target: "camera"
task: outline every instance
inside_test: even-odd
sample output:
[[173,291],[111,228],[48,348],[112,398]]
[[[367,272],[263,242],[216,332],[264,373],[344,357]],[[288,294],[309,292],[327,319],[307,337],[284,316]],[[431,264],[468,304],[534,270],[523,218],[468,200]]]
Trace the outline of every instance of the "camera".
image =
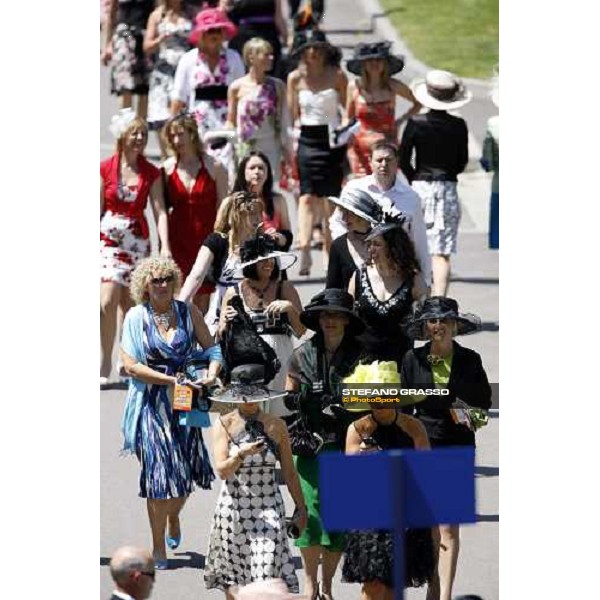
[[256,327],[256,329],[259,334],[263,333],[267,329],[272,329],[281,326],[281,319],[280,315],[269,313],[255,311],[251,317],[252,321]]

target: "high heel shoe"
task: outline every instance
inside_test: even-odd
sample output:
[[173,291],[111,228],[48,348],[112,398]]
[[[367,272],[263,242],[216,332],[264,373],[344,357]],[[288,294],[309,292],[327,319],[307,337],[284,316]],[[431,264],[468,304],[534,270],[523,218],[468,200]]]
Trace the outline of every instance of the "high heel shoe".
[[181,531],[180,526],[179,519],[177,519],[177,528],[179,531],[179,535],[171,537],[169,534],[170,532],[170,526],[169,528],[169,532],[166,536],[166,542],[169,549],[174,550],[180,546],[181,540]]

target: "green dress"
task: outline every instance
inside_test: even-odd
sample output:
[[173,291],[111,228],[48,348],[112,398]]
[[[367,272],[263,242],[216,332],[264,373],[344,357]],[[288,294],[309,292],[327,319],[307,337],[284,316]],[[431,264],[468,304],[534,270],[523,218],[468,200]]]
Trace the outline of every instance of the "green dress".
[[[345,338],[329,363],[320,361],[318,357],[324,355],[316,335],[298,347],[293,353],[288,373],[292,378],[300,382],[301,389],[305,387],[311,388],[315,382],[323,380],[319,371],[323,364],[329,379],[330,389],[335,390],[334,386],[350,373],[360,354],[360,346],[353,341]],[[345,534],[329,532],[324,529],[320,514],[320,501],[318,485],[319,478],[318,457],[308,457],[294,456],[294,461],[307,509],[307,526],[300,537],[295,541],[298,548],[321,546],[332,552],[342,552],[345,544]],[[307,417],[310,429],[323,435],[325,442],[319,454],[329,451],[341,451],[345,432],[349,423],[339,423],[321,413],[322,394],[309,400],[303,409]],[[363,413],[348,415],[352,419],[362,417]]]

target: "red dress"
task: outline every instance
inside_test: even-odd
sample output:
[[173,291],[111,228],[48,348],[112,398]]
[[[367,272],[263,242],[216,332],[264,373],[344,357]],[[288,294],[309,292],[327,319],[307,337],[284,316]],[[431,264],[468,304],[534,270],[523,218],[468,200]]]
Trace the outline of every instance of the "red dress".
[[142,156],[138,157],[138,170],[139,174],[137,186],[124,186],[119,179],[119,155],[116,154],[100,163],[100,171],[103,183],[104,203],[104,211],[100,220],[101,281],[117,283],[124,286],[129,286],[131,274],[138,261],[150,255],[149,227],[144,214],[151,186],[159,175],[160,171]]
[[[202,164],[190,194],[188,193],[177,172],[178,162],[167,180],[167,204],[171,208],[168,220],[171,251],[174,259],[182,271],[184,279],[189,275],[203,242],[208,235],[213,232],[217,209],[217,189],[216,184],[203,163]],[[197,294],[211,294],[215,289],[214,284],[206,282],[198,290]]]
[[357,176],[371,175],[371,170],[369,157],[372,144],[382,139],[394,143],[396,134],[395,121],[395,99],[394,95],[388,100],[373,102],[368,102],[357,84],[352,100],[354,104],[355,115],[361,126],[359,131],[348,146],[348,156],[352,172]]

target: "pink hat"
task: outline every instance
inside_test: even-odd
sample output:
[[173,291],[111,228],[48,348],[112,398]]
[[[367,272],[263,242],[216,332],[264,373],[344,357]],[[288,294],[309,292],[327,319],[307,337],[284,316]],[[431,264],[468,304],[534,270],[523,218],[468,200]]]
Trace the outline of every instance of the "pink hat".
[[211,29],[222,29],[226,38],[230,39],[236,35],[237,31],[237,27],[229,20],[224,12],[216,8],[208,8],[199,12],[195,19],[195,26],[189,37],[190,43],[196,47],[200,34]]

